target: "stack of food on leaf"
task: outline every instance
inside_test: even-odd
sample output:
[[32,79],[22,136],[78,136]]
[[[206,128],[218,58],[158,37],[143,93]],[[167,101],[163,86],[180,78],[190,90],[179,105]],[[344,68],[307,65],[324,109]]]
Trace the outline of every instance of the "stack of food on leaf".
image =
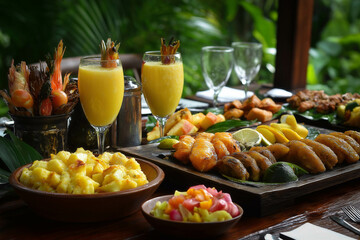
[[356,93],[350,93],[330,95],[325,94],[322,90],[320,91],[304,90],[298,92],[286,101],[290,104],[290,108],[296,109],[299,113],[303,113],[309,110],[314,109],[316,113],[327,114],[336,113],[340,121],[345,125],[357,127],[360,127],[360,94]]
[[65,49],[61,40],[55,51],[54,58],[49,55],[46,58],[46,69],[43,65],[44,63],[40,62],[40,68],[33,66],[28,67],[24,61],[15,67],[13,59],[9,72],[8,77],[9,93],[5,90],[0,90],[0,94],[8,105],[10,113],[14,115],[29,116],[46,116],[69,113],[75,106],[78,101],[78,96],[77,83],[69,81],[70,73],[66,74],[63,81],[60,67]]

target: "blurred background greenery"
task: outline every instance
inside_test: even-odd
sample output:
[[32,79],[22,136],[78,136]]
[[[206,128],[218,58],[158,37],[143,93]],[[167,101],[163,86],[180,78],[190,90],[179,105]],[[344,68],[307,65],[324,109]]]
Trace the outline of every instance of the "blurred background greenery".
[[[120,53],[142,53],[148,50],[159,49],[161,36],[169,40],[172,35],[181,41],[180,51],[183,56],[185,79],[184,96],[190,95],[201,89],[207,89],[201,73],[200,55],[202,47],[208,45],[230,45],[232,41],[257,41],[262,43],[264,54],[262,68],[256,80],[261,83],[272,83],[275,69],[276,28],[278,0],[174,0],[170,1],[158,0],[59,0],[9,1],[1,0],[0,5],[0,89],[7,88],[7,71],[13,58],[16,64],[23,60],[28,63],[39,62],[48,52],[52,52],[62,38],[66,47],[65,57],[77,56],[100,53],[98,47],[101,40],[109,37],[121,43]],[[360,0],[315,0],[310,56],[308,70],[308,89],[324,89],[328,94],[360,91]],[[234,73],[228,85],[240,85]]]

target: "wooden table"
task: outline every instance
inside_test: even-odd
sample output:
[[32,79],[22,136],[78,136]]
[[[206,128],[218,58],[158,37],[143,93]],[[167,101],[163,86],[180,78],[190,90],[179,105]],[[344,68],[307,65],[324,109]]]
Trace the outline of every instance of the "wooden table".
[[[24,202],[18,198],[16,194],[13,192],[0,198],[0,239],[171,239],[174,237],[163,236],[152,228],[147,222],[140,211],[128,217],[114,221],[106,222],[81,224],[57,222],[40,217],[30,210]],[[218,238],[223,240],[238,239],[242,238],[247,239],[262,239],[262,236],[269,232],[277,234],[282,231],[287,231],[297,227],[307,222],[330,229],[351,237],[357,238],[357,236],[333,222],[328,217],[336,213],[342,214],[341,207],[348,204],[360,205],[360,179],[356,179],[297,199],[293,205],[282,210],[275,214],[260,218],[254,217],[244,216],[237,225]],[[154,195],[155,196],[172,193],[175,190],[164,181]],[[360,225],[353,223],[354,226],[360,227]]]

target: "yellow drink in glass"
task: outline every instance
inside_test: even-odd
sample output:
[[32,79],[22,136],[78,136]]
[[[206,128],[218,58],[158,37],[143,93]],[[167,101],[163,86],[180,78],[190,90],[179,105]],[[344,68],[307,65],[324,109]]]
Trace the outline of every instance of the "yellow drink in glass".
[[80,95],[80,99],[85,115],[92,126],[106,126],[112,124],[116,118],[120,110],[122,104],[124,92],[124,81],[123,70],[121,65],[114,68],[105,68],[98,65],[87,65],[79,67],[78,80],[78,86]]
[[173,113],[176,109],[180,100],[182,94],[184,81],[184,77],[183,66],[182,62],[178,62],[171,64],[166,65],[159,62],[145,62],[142,68],[142,87],[144,96],[153,115],[160,117],[166,117]]

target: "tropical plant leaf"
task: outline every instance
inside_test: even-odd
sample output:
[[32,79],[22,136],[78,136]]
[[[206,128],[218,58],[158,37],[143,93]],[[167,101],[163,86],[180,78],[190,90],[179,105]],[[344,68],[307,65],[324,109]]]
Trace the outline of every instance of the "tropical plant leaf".
[[44,158],[36,150],[29,145],[22,141],[17,138],[11,131],[7,130],[7,135],[3,137],[0,137],[0,158],[5,165],[9,169],[0,169],[0,181],[7,181],[7,179],[13,171],[19,167],[29,163],[31,163],[35,160],[39,160]]
[[243,127],[252,125],[256,123],[258,121],[256,120],[249,121],[247,120],[225,120],[227,121],[217,123],[213,125],[206,130],[206,132],[214,133],[219,132],[225,132],[238,127]]

